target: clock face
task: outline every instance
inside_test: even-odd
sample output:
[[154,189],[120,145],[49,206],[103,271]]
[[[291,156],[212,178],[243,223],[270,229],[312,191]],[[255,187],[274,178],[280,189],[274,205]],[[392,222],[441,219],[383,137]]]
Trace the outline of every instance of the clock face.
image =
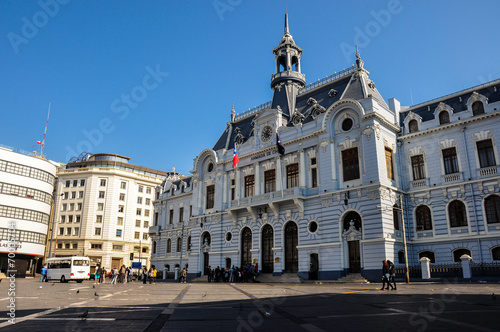
[[272,137],[273,132],[273,128],[271,126],[267,125],[262,129],[261,136],[261,141],[264,142],[268,142]]

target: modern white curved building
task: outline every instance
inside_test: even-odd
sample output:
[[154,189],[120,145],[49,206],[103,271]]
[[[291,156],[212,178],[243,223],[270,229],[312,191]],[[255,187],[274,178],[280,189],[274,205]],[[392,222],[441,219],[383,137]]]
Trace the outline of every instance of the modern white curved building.
[[[0,272],[5,274],[9,270],[14,270],[17,276],[26,276],[34,273],[39,258],[43,257],[49,226],[56,170],[55,163],[40,157],[28,154],[16,152],[11,148],[0,147]],[[15,265],[9,267],[9,258],[13,260]]]

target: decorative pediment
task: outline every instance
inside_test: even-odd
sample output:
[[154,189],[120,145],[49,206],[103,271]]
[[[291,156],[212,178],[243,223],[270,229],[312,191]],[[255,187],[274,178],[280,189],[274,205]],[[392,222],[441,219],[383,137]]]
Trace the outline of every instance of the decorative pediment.
[[361,240],[362,236],[362,232],[357,230],[354,225],[354,221],[350,221],[350,224],[349,229],[345,230],[342,234],[342,237],[347,241],[352,241]]
[[419,155],[423,153],[423,148],[422,146],[419,146],[415,147],[408,149],[408,155],[410,156],[414,156]]
[[296,109],[295,110],[292,115],[291,120],[292,124],[295,126],[302,126],[303,121],[305,120],[305,116]]
[[316,119],[316,117],[325,112],[326,112],[326,108],[318,104],[314,104],[312,108],[311,115],[312,118],[315,119]]
[[349,149],[353,147],[357,141],[357,139],[351,139],[348,137],[346,137],[344,142],[340,142],[339,145],[342,149]]
[[453,147],[455,144],[456,146],[456,139],[448,139],[441,141],[438,144],[442,147],[440,148],[445,149]]
[[474,135],[477,139],[478,140],[483,140],[488,139],[488,137],[491,132],[491,130],[484,130],[479,132],[473,133],[473,137]]
[[331,98],[335,97],[338,93],[338,91],[334,89],[331,89],[328,94],[329,97]]
[[264,162],[261,165],[263,170],[266,171],[270,170],[275,168],[275,164],[274,161],[270,160],[268,160]]
[[288,165],[293,164],[297,162],[297,155],[290,154],[283,158],[283,160],[285,165]]

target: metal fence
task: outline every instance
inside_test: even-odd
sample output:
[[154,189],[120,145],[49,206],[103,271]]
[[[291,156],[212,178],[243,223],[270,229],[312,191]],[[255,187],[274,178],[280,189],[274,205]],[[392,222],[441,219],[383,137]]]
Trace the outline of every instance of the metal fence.
[[496,277],[500,276],[500,263],[472,263],[471,266],[472,277]]

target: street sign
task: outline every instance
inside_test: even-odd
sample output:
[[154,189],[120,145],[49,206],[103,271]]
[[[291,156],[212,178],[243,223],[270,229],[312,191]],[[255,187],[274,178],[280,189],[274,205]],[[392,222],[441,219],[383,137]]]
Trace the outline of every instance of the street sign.
[[132,268],[135,269],[140,269],[142,264],[140,263],[142,262],[132,262]]

